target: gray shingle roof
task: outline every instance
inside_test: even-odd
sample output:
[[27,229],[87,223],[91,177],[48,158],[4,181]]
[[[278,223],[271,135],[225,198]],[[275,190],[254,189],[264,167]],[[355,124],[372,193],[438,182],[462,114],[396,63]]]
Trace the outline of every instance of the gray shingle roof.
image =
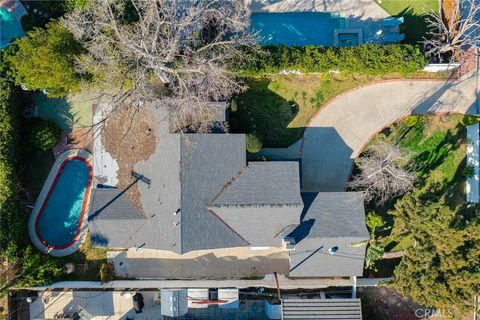
[[359,237],[364,238],[369,236],[365,223],[364,198],[362,192],[321,192],[313,196],[314,198],[311,204],[306,204],[302,220],[303,223],[312,220],[316,222],[308,232],[308,237]]
[[206,135],[192,134],[181,140],[181,151],[181,211],[182,253],[194,250],[232,247],[249,245],[228,226],[208,211],[208,204],[213,197],[231,177],[237,174],[246,165],[245,144],[245,136],[232,134],[210,134]]
[[250,162],[248,167],[241,171],[240,174],[230,181],[213,200],[211,205],[212,207],[254,205],[264,205],[268,206],[272,205],[281,206],[285,205],[298,206],[304,206],[300,193],[299,169],[298,162]]
[[222,188],[219,194],[215,197],[210,206],[211,211],[235,231],[250,244],[257,246],[281,246],[281,240],[277,236],[286,226],[294,224],[298,225],[301,212],[303,208],[303,202],[300,195],[299,166],[298,162],[250,162],[248,166],[242,170]]
[[[369,234],[365,224],[364,201],[363,195],[358,192],[346,192],[322,193],[305,195],[306,202],[301,224],[289,236],[296,240],[295,250],[290,253],[290,277],[297,277],[358,276],[363,274],[364,257],[366,245],[353,245],[369,239]],[[337,246],[337,251],[334,255],[329,253],[329,249]]]
[[[92,190],[92,197],[90,202],[89,227],[92,243],[97,246],[108,246],[114,248],[124,248],[129,241],[132,233],[142,227],[147,221],[147,217],[134,208],[131,203],[120,190],[113,188],[101,188]],[[118,232],[123,228],[129,228],[133,232]]]
[[361,303],[360,299],[303,299],[289,298],[282,300],[282,312],[284,320],[303,319],[324,319],[333,320],[337,319],[348,320],[362,320]]

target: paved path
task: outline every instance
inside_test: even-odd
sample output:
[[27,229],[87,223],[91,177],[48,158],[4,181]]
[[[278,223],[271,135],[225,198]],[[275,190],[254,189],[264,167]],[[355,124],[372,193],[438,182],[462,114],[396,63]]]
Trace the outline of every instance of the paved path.
[[475,95],[476,79],[473,73],[454,83],[447,83],[442,81],[403,80],[383,82],[367,86],[347,92],[337,97],[325,106],[313,117],[305,131],[303,139],[302,160],[302,192],[343,191],[350,174],[353,162],[370,138],[378,132],[398,119],[411,113],[422,114],[429,112],[439,113],[444,112],[475,113]]
[[118,277],[142,279],[237,279],[246,277],[259,276],[276,272],[280,274],[289,274],[289,260],[288,251],[273,247],[268,249],[254,250],[250,248],[235,248],[194,251],[181,255],[168,251],[144,249],[130,249],[126,251],[111,251],[107,253],[107,261],[114,264],[115,272]]
[[[135,288],[150,289],[173,288],[237,288],[241,289],[254,287],[277,288],[277,284],[273,274],[268,274],[263,279],[253,280],[119,280],[105,283],[89,281],[69,281],[57,282],[50,285],[28,288],[36,291],[43,291],[49,289],[114,289]],[[278,275],[278,284],[281,289],[314,289],[325,288],[333,286],[351,286],[353,281],[349,278],[304,278],[290,279],[282,275]]]

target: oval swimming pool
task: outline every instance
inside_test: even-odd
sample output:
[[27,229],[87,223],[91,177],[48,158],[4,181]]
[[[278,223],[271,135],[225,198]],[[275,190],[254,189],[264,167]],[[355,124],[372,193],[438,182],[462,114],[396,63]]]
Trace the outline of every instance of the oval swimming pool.
[[[55,250],[64,249],[70,246],[77,240],[80,233],[83,220],[88,207],[88,200],[92,176],[92,168],[90,163],[84,157],[76,156],[70,156],[63,161],[59,167],[47,193],[36,216],[35,223],[35,232],[39,240],[47,247],[51,250]],[[52,171],[55,169],[56,162]]]

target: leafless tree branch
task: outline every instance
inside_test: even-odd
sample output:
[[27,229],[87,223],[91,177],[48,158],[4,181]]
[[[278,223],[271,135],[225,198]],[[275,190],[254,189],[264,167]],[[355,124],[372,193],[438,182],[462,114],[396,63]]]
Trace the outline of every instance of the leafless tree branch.
[[413,167],[409,165],[411,158],[409,153],[395,145],[385,142],[381,142],[372,146],[362,157],[357,160],[357,165],[360,171],[348,185],[351,189],[363,191],[367,202],[376,199],[378,204],[382,204],[392,197],[405,193],[413,188],[416,177]]
[[237,65],[251,58],[250,52],[258,52],[257,36],[249,32],[249,12],[243,0],[204,0],[192,1],[160,0],[131,0],[125,1],[107,0],[93,0],[88,8],[75,10],[62,19],[63,24],[86,49],[86,53],[77,60],[78,70],[93,75],[93,86],[101,90],[108,90],[115,98],[115,103],[137,106],[156,101],[170,109],[174,125],[181,130],[187,125],[198,131],[207,131],[216,114],[216,110],[212,109],[208,102],[225,100],[245,89],[231,68],[233,64]]
[[462,56],[468,54],[477,54],[473,51],[468,51],[469,47],[474,47],[480,42],[480,2],[473,0],[452,0],[452,11],[444,11],[443,15],[436,12],[429,13],[427,19],[427,25],[429,29],[428,38],[424,38],[424,44],[426,49],[426,53],[437,58],[441,61],[453,62],[459,58],[456,54]]

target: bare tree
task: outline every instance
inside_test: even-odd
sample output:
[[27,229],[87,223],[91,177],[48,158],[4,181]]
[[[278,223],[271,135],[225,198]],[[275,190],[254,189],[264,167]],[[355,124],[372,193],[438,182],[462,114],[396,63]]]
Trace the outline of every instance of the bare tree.
[[436,57],[440,60],[452,62],[458,58],[467,53],[476,54],[476,50],[468,50],[472,47],[475,47],[480,42],[480,2],[477,0],[451,0],[451,8],[442,8],[443,15],[437,12],[429,13],[427,19],[427,25],[430,31],[428,32],[429,38],[423,41],[426,48],[426,53]]
[[241,64],[252,56],[248,54],[258,50],[256,35],[249,32],[249,12],[243,0],[200,0],[196,1],[156,0],[93,0],[87,8],[74,10],[61,20],[63,24],[85,48],[86,52],[78,61],[79,71],[93,75],[93,86],[112,95],[114,103],[139,106],[146,102],[161,101],[161,105],[171,109],[173,123],[178,130],[191,125],[197,130],[206,130],[218,114],[218,108],[211,106],[210,101],[219,101],[228,98],[246,88],[239,82],[231,66]]
[[376,199],[378,204],[383,204],[389,199],[394,196],[400,195],[412,189],[416,178],[416,175],[413,167],[409,165],[411,159],[410,154],[403,150],[398,146],[385,142],[381,142],[372,146],[362,157],[357,160],[357,165],[360,171],[348,185],[350,188],[363,191],[367,202]]

